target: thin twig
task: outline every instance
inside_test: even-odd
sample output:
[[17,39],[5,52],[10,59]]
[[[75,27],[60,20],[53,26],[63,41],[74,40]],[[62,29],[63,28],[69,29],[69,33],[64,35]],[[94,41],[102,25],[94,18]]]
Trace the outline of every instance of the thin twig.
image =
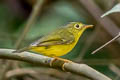
[[[15,45],[16,49],[18,49],[19,48],[21,43],[25,37],[31,26],[33,24],[37,17],[39,12],[40,12],[43,5],[43,2],[46,0],[37,0],[37,1],[30,15],[30,17],[29,17],[23,32],[22,34],[18,39]],[[13,61],[7,61],[5,67],[7,68],[4,68],[2,75],[5,75],[7,73],[8,69],[11,65],[13,62]],[[13,67],[15,67],[15,65],[18,66],[17,64],[19,63],[15,62],[14,62]],[[5,76],[1,76],[2,79],[1,80],[5,79]]]
[[120,31],[119,34],[109,41],[97,49],[90,54],[94,54],[106,46],[114,41],[120,37]]
[[37,74],[37,72],[35,70],[31,69],[27,68],[29,69],[15,69],[10,71],[6,74],[6,78],[10,78],[14,76],[14,77],[17,76],[28,74]]
[[23,32],[21,36],[19,37],[16,43],[16,48],[18,49],[21,43],[27,34],[27,33],[29,30],[31,26],[35,21],[42,7],[42,5],[45,0],[37,0],[36,4],[33,9],[30,15],[30,17],[29,17]]
[[120,70],[116,65],[112,64],[111,65],[110,63],[109,68],[120,77]]
[[110,64],[109,67],[113,72],[117,74],[117,76],[115,80],[118,80],[120,77],[120,70],[116,65],[112,64]]
[[89,39],[87,39],[86,43],[85,41],[85,47],[83,47],[83,48],[79,55],[76,59],[75,61],[81,61],[84,57],[86,52],[90,47],[94,40],[92,39],[94,39],[96,35],[96,31],[89,36]]
[[[55,61],[51,67],[55,68],[60,69],[63,67],[63,65],[59,64],[62,63],[64,64],[64,69],[69,72],[75,73],[76,74],[81,75],[81,74],[91,79],[96,80],[111,80],[111,79],[99,72],[85,64],[80,64],[72,62],[64,63],[66,62],[61,61],[57,62],[59,61]],[[52,60],[54,59],[46,56],[44,56],[28,52],[24,52],[20,53],[21,54],[15,53],[14,54],[11,52],[15,50],[9,49],[0,49],[0,58],[3,59],[8,59],[17,60],[29,62],[37,65],[44,65],[50,67],[49,65],[50,65],[51,60]]]
[[80,53],[80,54],[76,60],[77,61],[81,61],[85,55],[85,53],[89,48],[93,42],[95,37],[96,37],[97,33],[98,31],[99,33],[99,27],[97,27],[93,33],[89,36],[89,40],[88,38],[86,42],[85,41],[85,46]]
[[[100,6],[96,5],[94,0],[79,0],[80,3],[87,9],[90,14],[92,14],[92,15],[99,24],[103,26],[100,27],[103,27],[110,35],[114,37],[114,35],[115,37],[117,33],[120,32],[120,30],[118,26],[108,17],[107,16],[103,18],[105,19],[101,19],[100,17],[103,13],[103,11],[98,7]],[[116,41],[120,42],[119,40]]]
[[[76,75],[70,73],[66,73],[62,71],[54,69],[48,68],[44,68],[38,67],[40,68],[36,67],[34,68],[26,68],[16,69],[9,71],[6,75],[7,79],[11,79],[13,77],[21,76],[26,74],[31,76],[35,78],[37,80],[42,80],[40,79],[44,77],[42,75],[48,76],[51,75],[53,75],[50,77],[54,78],[59,78],[61,80],[66,80],[67,78],[67,80],[72,78],[74,80],[74,78],[78,77],[78,79],[85,80],[91,80],[82,76]],[[48,79],[51,80],[50,78]]]
[[7,72],[10,68],[9,64],[10,66],[12,63],[12,61],[7,61],[3,68],[2,69],[1,73],[2,73],[0,76],[0,80],[6,80],[6,76],[5,76]]

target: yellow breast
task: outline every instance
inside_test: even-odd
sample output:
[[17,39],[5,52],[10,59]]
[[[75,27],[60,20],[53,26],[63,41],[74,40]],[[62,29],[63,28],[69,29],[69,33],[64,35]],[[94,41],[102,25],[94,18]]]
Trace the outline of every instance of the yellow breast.
[[75,37],[75,41],[69,44],[55,45],[50,46],[46,47],[35,47],[32,49],[30,50],[41,54],[42,54],[46,56],[52,57],[57,56],[55,57],[60,56],[62,56],[66,54],[72,50],[74,48],[78,41],[80,36],[81,36],[79,33],[78,35],[74,35]]
[[47,47],[37,47],[32,49],[31,51],[33,51],[44,55],[52,57],[53,56],[62,56],[66,54],[71,51],[74,47],[76,43],[74,42],[70,44],[60,45],[55,45]]

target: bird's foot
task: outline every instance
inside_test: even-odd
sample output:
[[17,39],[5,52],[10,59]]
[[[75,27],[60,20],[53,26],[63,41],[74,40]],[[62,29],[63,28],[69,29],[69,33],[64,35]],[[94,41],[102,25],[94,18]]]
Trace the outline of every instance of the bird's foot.
[[63,62],[62,66],[62,70],[65,71],[65,66],[64,68],[66,62],[67,63],[71,63],[72,61],[65,59],[57,57],[53,57],[55,58],[52,60],[51,59],[50,66],[53,66],[53,63],[58,60]]

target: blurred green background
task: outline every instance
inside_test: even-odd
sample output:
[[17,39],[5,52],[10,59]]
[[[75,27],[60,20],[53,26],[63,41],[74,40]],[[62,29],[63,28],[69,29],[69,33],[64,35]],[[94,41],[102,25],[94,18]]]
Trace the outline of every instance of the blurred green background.
[[[120,2],[116,0],[41,0],[41,7],[37,16],[27,33],[24,39],[20,44],[19,48],[26,46],[43,35],[48,33],[53,30],[54,30],[59,27],[63,26],[69,23],[70,22],[82,22],[86,24],[93,24],[94,28],[86,30],[80,39],[78,43],[74,49],[68,54],[64,56],[63,57],[79,63],[83,63],[87,64],[92,67],[111,78],[114,80],[120,80],[119,75],[112,69],[111,68],[111,64],[112,64],[116,65],[119,70],[120,62],[119,64],[120,56],[120,42],[116,41],[97,52],[97,53],[93,55],[90,53],[114,37],[113,35],[117,35],[117,31],[116,33],[114,30],[115,27],[119,28],[120,24],[120,13],[118,13],[112,14],[106,17],[108,18],[104,20],[104,19],[100,18],[101,15],[110,9],[116,4]],[[0,48],[6,48],[15,49],[16,47],[15,45],[22,34],[25,28],[25,26],[29,18],[33,8],[38,0],[0,0]],[[65,74],[69,76],[62,77],[65,75],[63,75],[59,76],[54,73],[56,71],[52,70],[50,73],[52,74],[46,74],[40,70],[45,69],[41,67],[34,66],[31,64],[20,62],[13,64],[12,66],[11,64],[11,68],[7,71],[16,69],[16,66],[23,69],[26,68],[33,68],[31,69],[37,68],[40,73],[39,77],[35,78],[34,79],[35,75],[32,76],[28,74],[12,77],[8,80],[62,80],[84,80],[84,78],[71,74]],[[1,69],[0,70],[1,75],[2,73],[2,67],[4,71],[7,61],[5,60],[0,60]],[[108,21],[111,20],[114,25],[115,23],[115,26],[107,26],[108,24],[112,24]],[[49,70],[51,69],[49,68],[44,68]],[[110,27],[107,30],[106,27]],[[109,32],[113,29],[113,32]],[[60,70],[56,72],[60,73]]]

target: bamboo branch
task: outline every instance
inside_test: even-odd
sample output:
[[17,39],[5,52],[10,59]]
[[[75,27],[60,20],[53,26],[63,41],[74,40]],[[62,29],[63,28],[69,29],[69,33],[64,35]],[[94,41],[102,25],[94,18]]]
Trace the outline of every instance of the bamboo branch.
[[[49,64],[50,66],[50,61],[54,59],[46,56],[44,56],[40,55],[29,52],[15,53],[13,53],[11,52],[15,50],[9,49],[0,49],[0,58],[3,59],[7,59],[16,60],[28,62],[38,65],[43,65],[49,67],[50,67]],[[83,75],[90,78],[90,79],[99,80],[113,80],[109,78],[101,73],[97,71],[85,64],[80,64],[72,62],[70,63],[62,63],[64,64],[64,67],[66,71],[74,73],[79,75]],[[55,68],[62,69],[62,67],[63,65],[61,65],[62,61],[56,61],[56,63],[55,61],[51,67]]]

